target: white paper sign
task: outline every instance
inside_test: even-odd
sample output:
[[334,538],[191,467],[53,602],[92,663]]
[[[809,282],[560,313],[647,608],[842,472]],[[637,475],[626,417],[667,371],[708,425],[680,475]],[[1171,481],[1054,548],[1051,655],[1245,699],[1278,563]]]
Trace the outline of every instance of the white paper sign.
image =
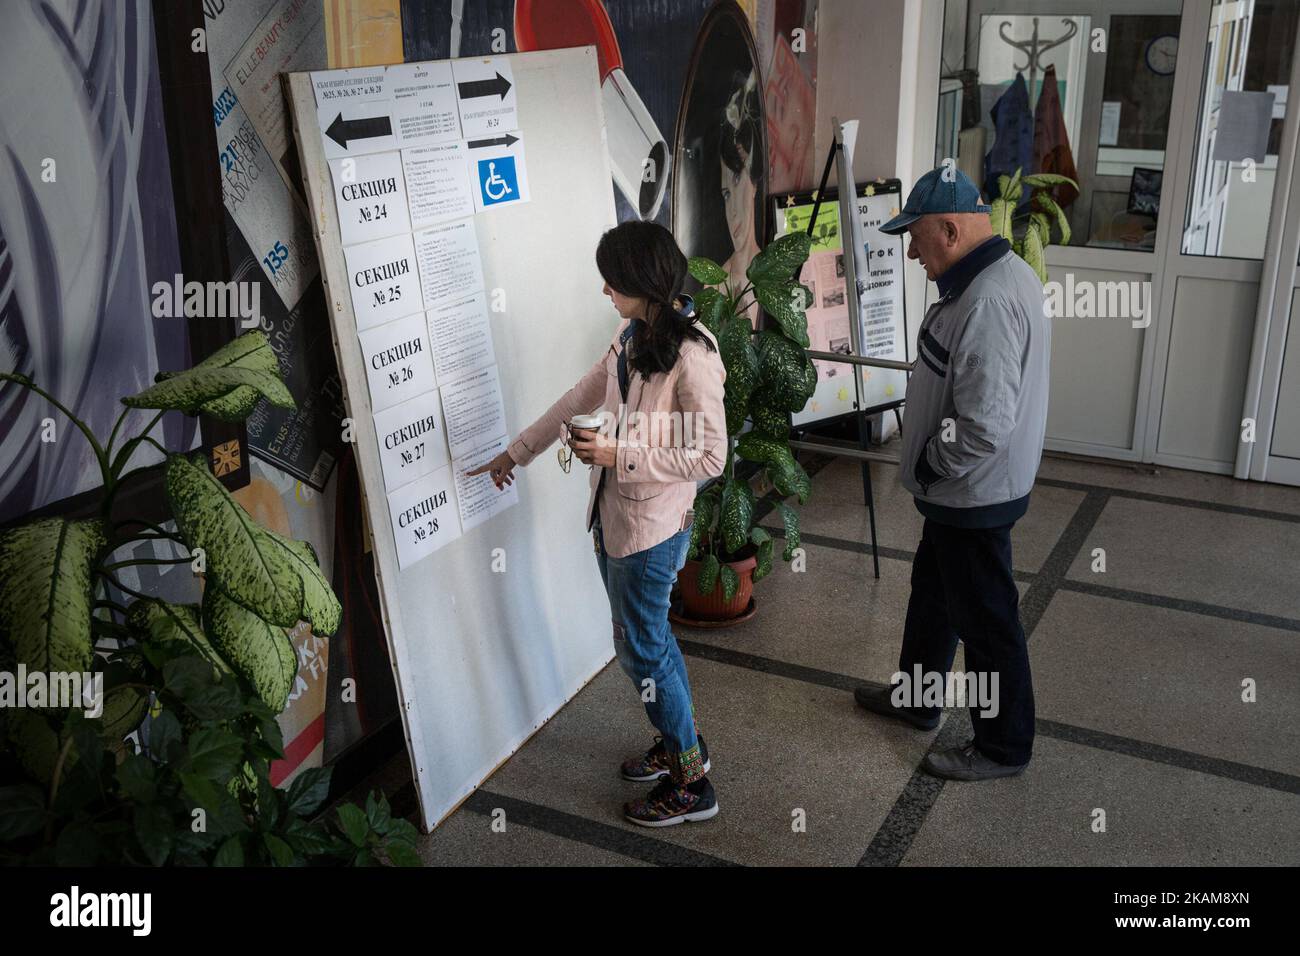
[[1098,143],[1103,146],[1115,146],[1118,141],[1122,107],[1122,103],[1118,101],[1103,101]]
[[386,489],[391,491],[450,463],[440,399],[437,391],[431,391],[373,415]]
[[386,77],[387,89],[392,99],[392,112],[396,133],[403,146],[460,139],[460,124],[451,62],[442,61],[427,63],[394,65],[387,68]]
[[475,208],[481,212],[495,207],[529,201],[530,196],[523,141],[516,131],[500,135],[467,140],[468,164]]
[[460,114],[461,134],[466,139],[487,135],[495,135],[518,128],[517,100],[511,63],[507,58],[491,58],[455,60],[452,65]]
[[499,491],[487,472],[473,477],[467,477],[466,472],[485,464],[507,448],[507,439],[504,436],[478,449],[454,463],[453,469],[462,531],[467,532],[502,511],[518,503],[518,485],[514,483]]
[[480,254],[474,223],[470,218],[436,226],[414,234],[414,245],[424,299],[427,307],[431,308],[438,303],[461,298],[482,290],[484,283]]
[[493,365],[443,386],[440,390],[452,459],[458,459],[471,453],[483,444],[507,433],[497,366]]
[[386,83],[386,66],[365,66],[361,67],[312,72],[311,79],[318,109],[335,108],[346,102],[360,102],[387,99],[389,95]]
[[329,161],[342,244],[346,246],[411,231],[401,155],[396,152],[390,152]]
[[427,321],[437,377],[440,383],[446,384],[466,374],[494,364],[495,358],[485,293],[480,292],[468,298],[451,301],[438,306],[427,313]]
[[337,102],[331,101],[318,106],[318,124],[321,132],[324,153],[327,160],[393,150],[399,145],[395,133],[390,101],[386,100],[362,101],[346,99]]
[[371,397],[372,411],[376,412],[391,407],[436,387],[436,382],[423,315],[417,314],[359,333]]
[[344,253],[358,331],[365,330],[414,312],[422,312],[424,308],[414,247],[409,233],[378,241],[345,248]]
[[460,536],[461,532],[451,470],[448,466],[407,484],[387,496],[400,569],[404,570]]
[[466,149],[463,142],[456,141],[428,146],[405,148],[401,153],[405,176],[412,228],[419,229],[434,224],[472,216],[475,210],[468,174]]

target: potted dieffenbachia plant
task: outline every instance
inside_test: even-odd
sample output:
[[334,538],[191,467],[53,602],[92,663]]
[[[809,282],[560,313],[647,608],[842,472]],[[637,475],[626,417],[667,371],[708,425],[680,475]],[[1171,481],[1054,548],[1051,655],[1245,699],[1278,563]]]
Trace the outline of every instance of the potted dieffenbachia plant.
[[[726,371],[725,394],[726,425],[730,449],[723,475],[697,493],[689,559],[679,578],[684,619],[714,621],[737,618],[748,610],[753,584],[772,571],[774,546],[771,535],[756,522],[756,498],[749,481],[736,474],[737,458],[757,464],[782,498],[795,497],[800,505],[807,502],[812,482],[789,448],[790,414],[802,410],[816,389],[817,371],[805,351],[809,346],[806,313],[812,294],[794,278],[810,254],[811,238],[799,232],[775,240],[753,258],[746,271],[746,282],[737,288],[721,265],[701,256],[689,259],[690,274],[705,287],[695,297],[700,321],[715,335]],[[800,542],[798,513],[783,500],[774,502],[784,526],[783,560],[790,561]],[[755,300],[771,318],[771,327],[756,333],[747,314]]]
[[[1044,284],[1048,281],[1045,250],[1053,242],[1053,225],[1060,233],[1060,244],[1068,246],[1072,234],[1067,215],[1051,194],[1061,184],[1079,188],[1075,181],[1063,175],[1042,173],[1022,176],[1022,169],[1017,169],[1015,175],[999,175],[999,194],[992,202],[990,216],[994,232],[1007,240],[1017,254],[1031,266]],[[1026,187],[1030,190],[1029,202],[1023,201]]]
[[[256,523],[210,471],[202,455],[169,452],[150,434],[168,410],[240,422],[264,399],[287,409],[294,405],[267,337],[258,330],[239,337],[188,371],[159,375],[155,385],[122,401],[126,407],[104,442],[60,402],[23,375],[0,373],[0,387],[29,389],[64,414],[89,442],[102,474],[98,514],[89,519],[41,518],[0,531],[0,673],[89,676],[95,699],[0,710],[0,862],[68,865],[215,865],[373,862],[418,863],[413,825],[393,818],[385,800],[371,797],[364,808],[349,804],[327,818],[309,822],[328,797],[330,769],[306,769],[283,791],[270,784],[270,762],[285,755],[276,716],[285,708],[297,671],[297,655],[285,629],[306,620],[316,635],[332,635],[340,625],[341,608],[309,544],[282,536]],[[119,580],[123,567],[188,562],[202,577],[202,597],[192,605],[171,603],[134,591]],[[176,530],[118,514],[113,505],[123,488],[160,469]],[[172,544],[175,558],[115,559],[122,548],[144,541]],[[144,430],[130,438],[119,434],[130,409],[158,410]],[[133,454],[145,444],[164,452],[162,463],[130,469]],[[149,718],[146,749],[137,750],[124,740]]]

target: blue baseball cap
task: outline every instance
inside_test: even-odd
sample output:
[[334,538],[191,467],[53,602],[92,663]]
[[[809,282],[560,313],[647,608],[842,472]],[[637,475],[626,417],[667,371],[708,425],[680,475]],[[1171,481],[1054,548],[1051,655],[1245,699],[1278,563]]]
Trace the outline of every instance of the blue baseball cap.
[[902,211],[879,228],[881,232],[892,235],[902,234],[913,223],[924,215],[939,213],[991,213],[991,207],[983,203],[978,187],[954,165],[945,164],[923,175],[914,186]]

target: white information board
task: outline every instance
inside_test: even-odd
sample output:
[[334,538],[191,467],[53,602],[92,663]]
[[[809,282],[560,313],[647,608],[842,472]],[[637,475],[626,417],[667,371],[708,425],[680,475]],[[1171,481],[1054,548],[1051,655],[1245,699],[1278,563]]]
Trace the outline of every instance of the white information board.
[[[909,362],[911,348],[905,318],[903,272],[906,256],[904,238],[882,234],[878,227],[896,214],[901,202],[901,184],[895,179],[856,184],[854,206],[870,275],[861,278],[862,318],[858,328],[859,355]],[[799,279],[814,295],[807,313],[811,349],[849,354],[851,349],[844,251],[838,190],[828,188],[817,208],[812,250]],[[840,363],[817,361],[818,385],[806,408],[792,417],[796,426],[851,413],[855,408],[854,370],[859,371],[863,409],[903,399],[906,388],[905,372],[861,367]],[[806,231],[817,200],[812,192],[795,192],[773,197],[772,219],[776,236]]]
[[[608,610],[585,526],[586,474],[565,475],[549,455],[517,473],[513,488],[499,493],[485,476],[467,480],[464,471],[489,458],[577,381],[607,345],[619,321],[604,296],[593,253],[602,233],[617,223],[606,152],[595,48],[587,47],[480,59],[290,74],[288,90],[371,536],[383,615],[425,827],[431,829],[613,657]],[[400,211],[406,227],[376,239],[368,224]],[[351,181],[372,183],[360,190],[341,190],[346,160]],[[400,194],[402,204],[376,208]]]

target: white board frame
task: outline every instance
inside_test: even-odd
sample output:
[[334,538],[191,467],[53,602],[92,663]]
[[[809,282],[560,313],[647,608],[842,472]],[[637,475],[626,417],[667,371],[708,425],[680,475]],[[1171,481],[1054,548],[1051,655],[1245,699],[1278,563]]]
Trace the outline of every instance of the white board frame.
[[[424,827],[431,831],[614,657],[605,595],[584,527],[587,486],[585,472],[566,475],[545,455],[529,468],[516,471],[520,502],[403,572],[398,566],[365,373],[310,74],[296,72],[285,79],[348,414],[354,426],[354,446],[386,634]],[[512,437],[572,385],[606,347],[617,325],[593,262],[599,235],[617,223],[594,46],[505,56],[513,68],[532,193],[530,201],[474,215],[488,293],[502,289],[508,309],[490,316],[508,426]],[[499,551],[506,561],[506,573],[491,570]]]

